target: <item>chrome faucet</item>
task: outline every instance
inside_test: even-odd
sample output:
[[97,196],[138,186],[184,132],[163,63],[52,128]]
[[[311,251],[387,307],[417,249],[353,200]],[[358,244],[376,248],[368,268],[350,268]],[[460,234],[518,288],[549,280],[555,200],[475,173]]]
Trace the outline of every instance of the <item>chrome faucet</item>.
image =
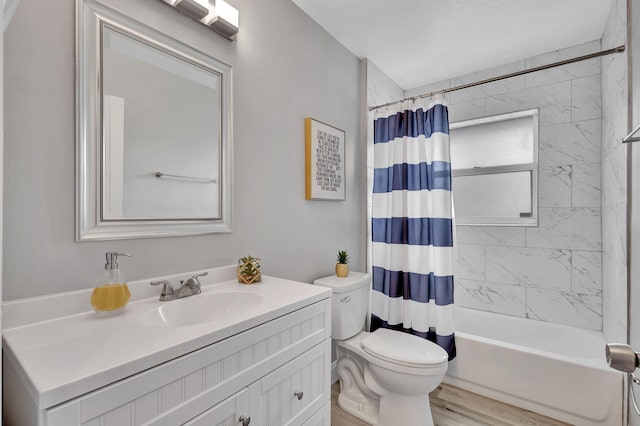
[[200,274],[196,274],[185,280],[180,281],[181,287],[175,291],[170,281],[166,280],[151,282],[150,285],[154,286],[159,285],[163,285],[163,287],[159,299],[161,301],[169,301],[199,294],[201,293],[201,284],[198,278],[204,276],[208,276],[208,271]]

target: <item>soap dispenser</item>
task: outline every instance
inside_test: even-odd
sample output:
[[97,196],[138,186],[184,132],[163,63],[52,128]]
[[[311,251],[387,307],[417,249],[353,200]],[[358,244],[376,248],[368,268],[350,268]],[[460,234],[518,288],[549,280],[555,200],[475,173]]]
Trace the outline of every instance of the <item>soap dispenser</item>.
[[130,293],[126,282],[118,266],[118,256],[124,256],[131,257],[127,254],[112,252],[107,252],[105,268],[101,277],[94,289],[91,298],[91,304],[96,312],[100,316],[106,316],[116,314],[123,311],[127,304],[130,298]]

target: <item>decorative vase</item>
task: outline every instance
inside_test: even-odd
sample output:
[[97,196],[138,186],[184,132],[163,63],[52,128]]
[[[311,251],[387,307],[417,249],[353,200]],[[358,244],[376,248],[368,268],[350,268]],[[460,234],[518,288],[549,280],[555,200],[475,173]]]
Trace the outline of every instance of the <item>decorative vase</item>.
[[262,262],[260,258],[254,258],[251,256],[247,256],[238,260],[237,272],[238,282],[245,284],[252,284],[261,281],[261,272]]
[[349,273],[349,265],[345,263],[337,263],[336,266],[336,275],[339,277],[347,277]]

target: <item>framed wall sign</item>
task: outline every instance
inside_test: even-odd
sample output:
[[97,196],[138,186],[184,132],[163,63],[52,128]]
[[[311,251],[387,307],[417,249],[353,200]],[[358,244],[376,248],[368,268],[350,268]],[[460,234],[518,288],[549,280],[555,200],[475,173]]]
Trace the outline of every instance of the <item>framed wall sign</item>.
[[310,118],[305,118],[306,190],[305,196],[307,200],[346,200],[345,186],[345,135],[344,131]]

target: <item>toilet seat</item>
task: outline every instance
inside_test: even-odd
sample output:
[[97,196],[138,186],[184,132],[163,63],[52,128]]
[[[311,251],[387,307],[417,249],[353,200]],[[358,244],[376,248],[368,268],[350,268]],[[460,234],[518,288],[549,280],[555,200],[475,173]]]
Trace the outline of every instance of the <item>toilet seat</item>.
[[448,355],[446,351],[436,344],[425,339],[407,333],[381,328],[371,333],[360,342],[361,347],[365,352],[374,357],[381,360],[395,365],[419,369],[440,368],[447,363]]

